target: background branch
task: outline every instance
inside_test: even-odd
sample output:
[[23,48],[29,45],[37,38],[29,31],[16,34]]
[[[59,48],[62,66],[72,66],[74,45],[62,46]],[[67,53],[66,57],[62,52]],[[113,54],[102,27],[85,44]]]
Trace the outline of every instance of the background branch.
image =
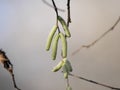
[[107,88],[116,90],[120,90],[120,88],[118,88],[104,84],[91,80],[87,79],[83,77],[72,74],[68,74],[71,76],[76,78],[81,79],[88,82],[102,86]]
[[114,29],[120,21],[120,15],[118,19],[113,26],[105,32],[98,38],[90,44],[86,45],[83,45],[78,49],[72,53],[72,56],[79,52],[81,49],[85,48],[89,48],[94,45],[104,37],[111,31],[115,30]]
[[[52,5],[45,0],[42,0],[46,5],[52,8],[54,8],[53,5]],[[66,11],[63,9],[57,8],[59,11],[64,12]]]

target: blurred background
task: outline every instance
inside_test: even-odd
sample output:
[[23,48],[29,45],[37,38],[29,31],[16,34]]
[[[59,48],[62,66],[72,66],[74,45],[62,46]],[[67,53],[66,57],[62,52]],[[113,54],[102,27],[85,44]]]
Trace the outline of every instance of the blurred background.
[[[61,72],[54,73],[50,70],[58,63],[61,58],[60,55],[60,47],[58,53],[58,57],[56,61],[51,61],[51,52],[45,52],[45,46],[47,37],[52,27],[55,23],[55,13],[53,9],[41,1],[43,0],[0,0],[0,47],[4,50],[14,66],[14,72],[16,80],[17,86],[23,90],[66,90],[66,83]],[[89,44],[110,28],[116,21],[120,15],[120,0],[71,0],[71,16],[72,22],[70,25],[70,29],[72,36],[68,41],[69,50],[68,54],[68,58],[71,62],[73,67],[73,74],[82,76],[87,78],[93,80],[116,87],[120,87],[120,29],[120,22],[115,29],[108,34],[101,40],[89,49],[83,49],[78,53],[73,56],[70,55],[83,44]],[[109,89],[96,85],[71,77],[70,78],[70,83],[73,89],[74,90],[107,90]],[[13,86],[11,77],[7,71],[0,64],[0,90],[15,90]],[[66,10],[66,0],[55,0],[57,6],[62,9]],[[66,12],[61,12],[59,13],[62,17],[66,18]],[[51,0],[46,0],[51,4]]]

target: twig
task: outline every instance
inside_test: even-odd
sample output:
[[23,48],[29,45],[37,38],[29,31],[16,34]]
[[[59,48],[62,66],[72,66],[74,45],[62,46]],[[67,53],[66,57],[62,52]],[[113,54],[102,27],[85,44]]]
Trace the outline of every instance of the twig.
[[18,88],[16,84],[15,78],[13,72],[14,71],[10,72],[11,76],[12,76],[12,80],[14,85],[14,89],[15,88],[18,90],[22,90]]
[[55,0],[52,0],[52,1],[54,8],[54,9],[56,13],[56,17],[58,17],[58,10],[56,5],[54,1]]
[[89,48],[93,46],[94,45],[104,37],[111,31],[114,30],[114,29],[120,21],[120,15],[118,19],[113,26],[105,32],[98,38],[90,44],[86,45],[83,45],[78,49],[72,53],[72,56],[79,52],[81,49],[85,48]]
[[67,0],[67,16],[68,14],[67,19],[67,25],[69,28],[69,23],[71,23],[71,19],[70,10],[70,0]]
[[11,74],[13,83],[14,84],[14,88],[18,89],[16,90],[22,90],[18,88],[16,84],[14,75],[13,70],[13,65],[8,58],[5,52],[1,49],[0,50],[0,63],[2,63],[5,69]]
[[56,13],[56,24],[58,27],[58,32],[60,32],[60,30],[58,24],[58,16],[59,16],[57,7],[54,1],[55,0],[52,0],[52,1],[54,8],[54,9]]
[[116,90],[120,90],[120,88],[113,87],[108,85],[104,84],[91,80],[84,78],[83,77],[72,74],[68,74],[71,76],[76,78],[81,79],[88,82],[102,86],[107,88]]
[[[50,7],[54,8],[53,5],[52,5],[45,0],[42,0],[44,3]],[[60,10],[58,11],[65,12],[65,10],[58,8],[56,9]]]
[[13,65],[11,63],[11,68],[7,69],[11,75],[12,76],[12,80],[14,85],[14,89],[15,88],[18,90],[22,90],[17,87],[14,75],[13,70]]
[[[17,85],[16,85],[15,77],[14,77],[14,73],[13,73],[13,66],[12,63],[9,61],[9,63],[4,63],[4,66],[6,65],[6,66],[8,66],[8,67],[4,67],[11,74],[12,80],[13,81],[13,84],[15,89],[16,88],[17,90],[22,90],[17,87]],[[8,68],[9,67],[9,68]]]
[[[71,19],[70,6],[70,0],[67,0],[67,27],[69,27],[69,23],[71,23]],[[67,78],[67,87],[71,86],[70,85],[69,78]],[[65,35],[65,37],[66,37],[66,36]],[[67,41],[67,38],[66,39]]]

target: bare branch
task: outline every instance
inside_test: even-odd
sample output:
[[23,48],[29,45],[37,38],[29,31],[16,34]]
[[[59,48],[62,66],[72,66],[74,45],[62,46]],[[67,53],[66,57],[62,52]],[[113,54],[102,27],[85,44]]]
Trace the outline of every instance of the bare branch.
[[86,45],[82,45],[82,46],[72,53],[72,56],[79,52],[81,49],[85,48],[89,48],[93,46],[94,45],[104,37],[111,31],[115,30],[114,29],[120,21],[120,15],[118,19],[113,26],[105,32],[98,38],[90,44]]
[[16,90],[22,90],[18,88],[16,84],[14,75],[13,70],[13,66],[6,54],[1,48],[0,50],[0,63],[2,63],[3,64],[5,69],[11,74],[13,83],[14,84],[14,88],[18,89]]
[[53,5],[56,13],[56,17],[58,17],[58,10],[54,0],[52,0]]
[[70,0],[67,0],[67,12],[68,14],[67,19],[68,17],[67,21],[67,25],[69,28],[69,23],[71,23],[71,19],[70,10]]
[[14,88],[18,89],[16,90],[22,90],[18,88],[16,84],[15,78],[13,73],[11,73],[12,78],[14,86]]
[[113,87],[108,85],[104,84],[91,80],[87,79],[83,77],[72,74],[68,74],[71,76],[76,78],[81,79],[88,82],[102,86],[107,88],[116,90],[120,90],[120,88]]

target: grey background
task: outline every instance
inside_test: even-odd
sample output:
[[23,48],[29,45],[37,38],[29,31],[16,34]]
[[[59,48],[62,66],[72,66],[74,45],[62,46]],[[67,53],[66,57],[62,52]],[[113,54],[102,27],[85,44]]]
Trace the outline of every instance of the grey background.
[[[55,23],[55,14],[54,10],[46,5],[40,0],[0,0],[0,48],[6,51],[7,54],[11,61],[14,65],[14,71],[16,78],[17,83],[19,87],[23,90],[65,90],[66,83],[61,72],[55,73],[51,72],[51,70],[58,62],[61,58],[58,52],[58,57],[56,61],[52,61],[50,57],[51,52],[45,52],[45,45],[47,36],[50,30]],[[92,42],[113,25],[120,15],[120,0],[71,0],[71,14],[72,22],[70,25],[70,29],[72,36],[68,41],[69,49],[68,58],[71,62],[74,70],[73,73],[77,75],[83,76],[90,79],[116,87],[120,87],[120,46],[120,24],[117,25],[116,28],[95,45],[89,49],[83,49],[78,53],[74,56],[70,55],[83,44],[88,44]],[[70,83],[73,89],[74,90],[107,90],[109,89],[99,86],[80,80],[70,77]],[[7,71],[0,65],[0,90],[15,90],[12,83],[11,78]],[[59,8],[66,9],[66,0],[55,0]],[[60,12],[60,15],[65,18],[65,12]],[[51,0],[47,1],[51,3]]]

